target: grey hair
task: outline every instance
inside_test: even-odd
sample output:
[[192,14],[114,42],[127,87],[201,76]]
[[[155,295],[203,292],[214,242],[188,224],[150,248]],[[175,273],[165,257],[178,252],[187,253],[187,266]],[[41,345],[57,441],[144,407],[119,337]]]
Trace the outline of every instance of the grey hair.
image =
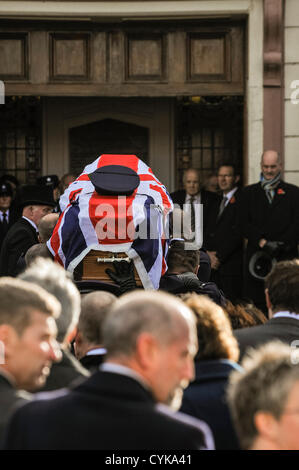
[[109,292],[103,291],[95,291],[87,294],[83,297],[81,304],[81,311],[78,324],[78,328],[84,340],[92,344],[102,344],[102,325],[112,305],[118,297]]
[[25,272],[19,275],[19,278],[38,285],[53,295],[61,303],[61,314],[56,321],[58,332],[57,339],[61,344],[65,341],[67,336],[77,324],[80,311],[80,295],[78,290],[72,281],[70,274],[57,264],[50,260],[41,258],[37,258],[25,271]]
[[108,352],[107,357],[115,357],[122,356],[129,357],[134,354],[138,337],[142,333],[146,332],[151,334],[161,343],[168,344],[174,341],[181,335],[184,324],[189,329],[192,341],[196,348],[197,343],[195,319],[191,310],[179,299],[169,294],[155,291],[135,291],[121,297],[115,301],[109,314],[106,318],[103,325],[103,342]]
[[294,350],[289,346],[278,341],[272,341],[255,350],[250,349],[241,364],[244,372],[236,371],[231,374],[227,393],[229,405],[239,438],[243,449],[250,449],[258,434],[255,424],[255,415],[259,412],[264,412],[272,414],[277,419],[279,419],[284,409],[290,391],[295,382],[299,380],[299,362],[298,351]]
[[39,257],[45,258],[52,259],[52,256],[45,243],[38,243],[36,244],[31,246],[27,251],[25,255],[25,262],[27,267],[36,259]]

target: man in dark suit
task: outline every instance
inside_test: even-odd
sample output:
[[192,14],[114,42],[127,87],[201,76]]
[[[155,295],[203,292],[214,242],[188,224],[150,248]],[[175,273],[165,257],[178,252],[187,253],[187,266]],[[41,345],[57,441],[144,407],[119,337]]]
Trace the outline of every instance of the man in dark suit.
[[294,342],[293,347],[298,346],[299,334],[299,264],[298,260],[292,260],[290,261],[283,261],[278,263],[267,277],[265,282],[266,292],[266,301],[270,320],[262,325],[235,330],[235,335],[239,343],[240,351],[241,358],[248,347],[256,347],[274,339],[278,339],[292,346],[292,342]]
[[4,182],[0,184],[0,250],[4,239],[10,227],[17,221],[18,215],[16,211],[11,207],[12,203],[13,192],[12,188],[9,183],[4,183]]
[[192,380],[194,373],[193,358],[197,349],[195,320],[191,311],[182,301],[168,294],[158,292],[134,291],[116,300],[103,326],[103,336],[107,354],[106,359],[100,370],[79,386],[52,399],[32,402],[19,409],[14,416],[7,434],[5,449],[47,449],[158,450],[184,450],[213,448],[212,438],[208,426],[204,423],[185,415],[175,414],[166,406],[181,392],[182,382]]
[[245,296],[256,304],[256,306],[265,311],[264,290],[263,281],[254,277],[249,270],[249,264],[252,257],[256,252],[262,250],[272,252],[272,242],[282,242],[282,247],[272,254],[278,261],[286,259],[291,259],[298,256],[299,224],[299,187],[281,181],[281,162],[278,152],[271,150],[266,150],[262,156],[261,165],[261,181],[245,188],[243,192],[241,208],[242,214],[243,235],[248,241],[246,252],[246,264],[244,284],[245,288]]
[[0,447],[9,419],[15,408],[27,402],[31,397],[30,392],[43,385],[52,362],[59,358],[57,345],[55,339],[57,331],[53,316],[60,314],[60,307],[55,298],[41,289],[19,280],[6,278],[0,280]]
[[193,232],[195,228],[194,223],[194,205],[199,204],[203,204],[203,248],[205,245],[205,235],[209,230],[211,220],[210,215],[212,213],[219,202],[219,196],[215,193],[200,188],[200,178],[198,170],[190,168],[184,172],[183,179],[184,189],[173,192],[171,196],[173,203],[178,205],[187,212],[190,210],[191,229]]
[[205,247],[209,256],[210,256],[212,269],[211,278],[224,293],[228,299],[234,302],[242,297],[242,274],[243,242],[242,233],[240,225],[240,203],[242,190],[238,188],[238,184],[240,177],[235,166],[230,163],[221,164],[218,170],[218,185],[222,192],[222,200],[211,215],[211,220],[210,229],[205,238]]
[[37,226],[41,218],[52,211],[55,204],[53,197],[52,188],[34,185],[28,185],[20,188],[18,196],[18,204],[22,211],[22,216],[8,231],[4,239],[0,255],[0,276],[16,276],[18,273],[17,263],[21,255],[27,251],[30,247],[38,242]]
[[96,291],[86,294],[83,298],[81,304],[81,309],[74,346],[76,356],[83,366],[92,372],[96,371],[105,358],[106,350],[103,346],[102,330],[104,321],[113,303],[117,297],[110,292],[102,291]]

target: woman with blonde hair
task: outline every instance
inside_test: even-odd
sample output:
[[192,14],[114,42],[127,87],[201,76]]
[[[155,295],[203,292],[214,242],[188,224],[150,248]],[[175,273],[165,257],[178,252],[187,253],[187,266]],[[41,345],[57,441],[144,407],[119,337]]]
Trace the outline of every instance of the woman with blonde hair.
[[200,419],[208,423],[214,435],[216,449],[239,449],[239,444],[233,426],[225,396],[228,380],[230,373],[240,367],[237,363],[239,355],[238,343],[233,334],[229,319],[222,308],[205,296],[191,294],[184,298],[185,302],[193,311],[197,320],[198,352],[195,358],[195,379],[184,392],[181,411]]

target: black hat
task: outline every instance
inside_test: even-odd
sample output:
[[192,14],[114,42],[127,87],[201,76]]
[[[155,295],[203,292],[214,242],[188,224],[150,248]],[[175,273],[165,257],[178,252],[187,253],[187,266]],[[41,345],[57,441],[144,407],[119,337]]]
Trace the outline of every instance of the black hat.
[[3,183],[0,184],[0,196],[8,196],[12,197],[13,195],[13,193],[11,185],[8,183],[3,182]]
[[37,184],[47,186],[51,186],[53,190],[54,189],[57,188],[59,184],[59,179],[57,175],[45,175],[47,176],[43,176],[37,179]]
[[48,186],[38,185],[25,185],[18,188],[17,199],[17,203],[20,208],[31,205],[45,205],[55,207],[56,204],[53,198],[53,192],[52,187]]
[[19,181],[18,180],[14,175],[9,174],[5,174],[1,176],[0,180],[1,184],[3,182],[13,183],[16,187],[20,185]]
[[92,173],[88,175],[96,190],[100,195],[129,195],[133,193],[140,183],[140,179],[138,175],[135,171],[130,168],[120,165],[108,165],[97,169]]

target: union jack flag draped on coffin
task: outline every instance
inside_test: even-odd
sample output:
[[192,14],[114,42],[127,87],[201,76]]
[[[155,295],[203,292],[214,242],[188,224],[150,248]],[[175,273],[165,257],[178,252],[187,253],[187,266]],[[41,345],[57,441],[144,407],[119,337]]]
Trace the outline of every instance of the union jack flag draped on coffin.
[[[51,237],[47,244],[55,260],[71,272],[83,259],[91,249],[101,251],[124,252],[133,262],[145,289],[158,289],[161,276],[165,273],[167,267],[165,259],[168,248],[169,237],[168,233],[169,215],[173,209],[173,203],[165,187],[154,175],[151,169],[135,155],[102,155],[92,163],[86,166],[83,172],[67,189],[61,197],[59,202],[62,213]],[[97,169],[108,165],[120,165],[130,168],[136,172],[140,179],[140,183],[131,196],[98,195],[88,175],[92,173]]]

